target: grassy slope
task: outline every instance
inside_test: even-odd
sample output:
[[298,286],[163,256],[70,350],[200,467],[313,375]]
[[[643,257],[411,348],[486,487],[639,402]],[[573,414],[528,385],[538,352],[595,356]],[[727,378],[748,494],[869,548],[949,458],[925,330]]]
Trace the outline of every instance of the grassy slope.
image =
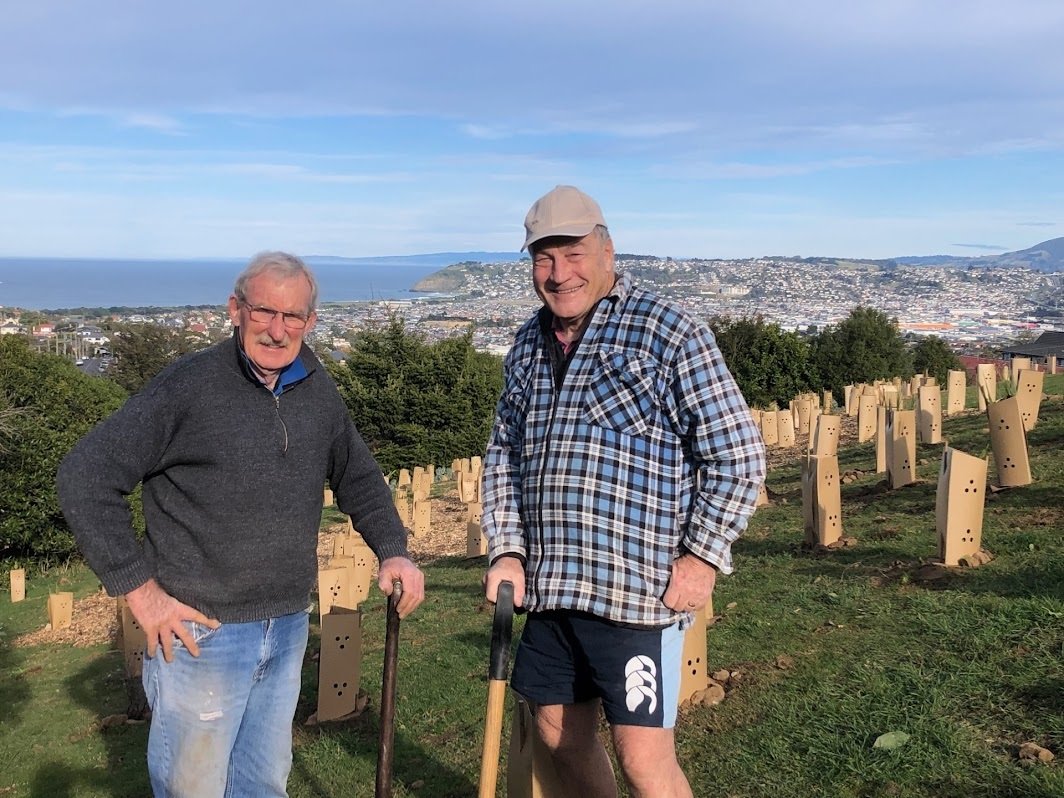
[[[719,583],[714,605],[721,618],[709,631],[709,668],[738,670],[744,678],[720,706],[684,710],[678,730],[680,754],[697,796],[879,796],[1047,798],[1064,795],[1064,771],[1060,764],[1024,766],[1015,758],[1018,744],[1029,739],[1064,755],[1064,403],[1057,398],[1043,405],[1042,419],[1029,438],[1035,484],[988,496],[982,542],[997,558],[988,565],[924,583],[915,578],[918,566],[935,555],[934,503],[940,446],[920,446],[920,483],[891,492],[871,473],[843,487],[843,524],[859,545],[819,557],[801,552],[800,484],[796,465],[774,470],[768,485],[782,500],[756,514],[747,535],[736,546],[737,572]],[[97,732],[98,719],[125,708],[120,657],[101,648],[13,648],[0,641],[0,796],[140,796],[148,794],[142,759],[147,729],[133,725]],[[428,565],[430,599],[402,628],[395,768],[396,794],[438,797],[475,795],[486,691],[485,677],[490,617],[482,608],[479,584],[483,563],[452,558]],[[378,722],[374,710],[345,725],[297,729],[292,796],[372,796]],[[5,639],[40,626],[47,592],[63,577],[80,596],[96,588],[92,575],[78,570],[31,581],[28,602],[14,606],[0,600],[0,633]],[[376,702],[380,682],[383,605],[375,596],[365,608],[363,686]],[[950,444],[974,454],[988,454],[985,416],[973,415],[944,422]],[[874,451],[869,443],[842,452],[841,469],[873,470]],[[316,677],[308,661],[298,721],[312,713]],[[878,734],[904,730],[910,741],[891,752],[871,747]],[[1064,376],[1047,380],[1046,392],[1064,395]],[[794,659],[787,669],[776,666],[780,654]]]

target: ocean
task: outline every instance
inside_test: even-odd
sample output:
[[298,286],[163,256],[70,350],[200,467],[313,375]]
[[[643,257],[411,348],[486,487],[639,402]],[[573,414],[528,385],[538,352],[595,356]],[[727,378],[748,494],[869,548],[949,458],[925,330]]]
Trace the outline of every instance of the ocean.
[[[0,307],[39,310],[52,310],[86,307],[174,307],[188,305],[223,305],[231,293],[235,277],[246,264],[246,260],[116,260],[33,258],[0,258]],[[409,290],[420,280],[463,257],[442,255],[348,259],[310,257],[306,259],[318,278],[321,302],[357,301],[412,298],[420,295]]]

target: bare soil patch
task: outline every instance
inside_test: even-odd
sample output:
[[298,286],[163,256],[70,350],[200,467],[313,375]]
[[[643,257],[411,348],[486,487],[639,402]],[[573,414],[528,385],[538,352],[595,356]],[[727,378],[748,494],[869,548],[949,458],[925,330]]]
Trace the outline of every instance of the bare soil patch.
[[[44,619],[42,628],[13,639],[11,644],[16,647],[34,646],[47,643],[83,647],[112,642],[117,639],[118,626],[116,600],[108,596],[102,589],[98,592],[74,602],[71,627],[60,630],[52,630]],[[429,533],[409,536],[408,547],[414,560],[421,565],[446,556],[463,556],[466,551],[465,505],[459,501],[456,492],[452,491],[431,498],[431,521]],[[326,559],[333,554],[334,537],[347,531],[347,525],[337,524],[322,531],[317,548],[319,566],[324,567]]]
[[71,645],[76,647],[89,646],[112,641],[116,638],[118,627],[116,600],[110,597],[102,590],[74,602],[71,624],[68,628],[53,631],[46,621],[43,628],[16,638],[11,642],[14,647],[34,646],[44,643],[55,643]]

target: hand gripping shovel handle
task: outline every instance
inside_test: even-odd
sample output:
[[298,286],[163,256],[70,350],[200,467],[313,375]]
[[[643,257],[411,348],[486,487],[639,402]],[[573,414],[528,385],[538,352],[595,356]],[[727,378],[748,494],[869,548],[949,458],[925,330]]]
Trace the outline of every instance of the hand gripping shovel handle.
[[392,772],[397,673],[398,639],[400,620],[397,607],[402,594],[402,583],[395,579],[388,605],[387,614],[380,713],[380,735],[376,773],[375,798],[392,798]]
[[478,798],[495,798],[496,792],[503,716],[512,631],[514,588],[512,582],[504,581],[499,584],[493,622],[489,666],[489,688]]

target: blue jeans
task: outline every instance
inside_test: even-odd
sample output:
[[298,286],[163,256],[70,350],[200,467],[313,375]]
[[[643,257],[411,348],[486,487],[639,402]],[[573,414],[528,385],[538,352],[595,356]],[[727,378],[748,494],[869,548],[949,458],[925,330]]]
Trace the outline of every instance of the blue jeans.
[[301,669],[308,638],[308,613],[302,612],[260,622],[223,624],[216,631],[187,621],[201,651],[197,659],[175,638],[174,661],[166,664],[160,650],[155,657],[144,659],[143,682],[152,714],[148,746],[148,768],[155,798],[261,798],[286,796],[287,779],[292,763],[292,724],[299,695]]

